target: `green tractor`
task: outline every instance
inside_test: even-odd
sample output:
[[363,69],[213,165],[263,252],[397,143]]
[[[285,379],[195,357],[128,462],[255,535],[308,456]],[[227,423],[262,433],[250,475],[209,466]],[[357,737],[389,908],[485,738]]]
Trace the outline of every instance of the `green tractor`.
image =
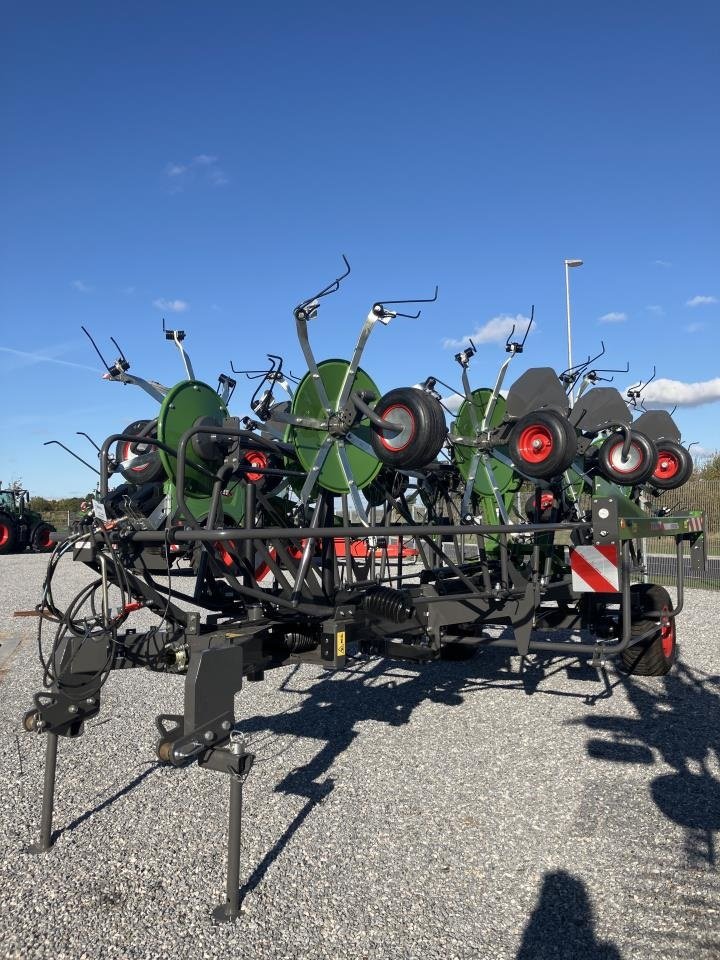
[[0,482],[0,554],[24,551],[29,546],[36,553],[50,552],[54,546],[50,536],[55,530],[54,526],[43,520],[41,514],[30,509],[30,497],[28,491],[14,485],[3,490]]

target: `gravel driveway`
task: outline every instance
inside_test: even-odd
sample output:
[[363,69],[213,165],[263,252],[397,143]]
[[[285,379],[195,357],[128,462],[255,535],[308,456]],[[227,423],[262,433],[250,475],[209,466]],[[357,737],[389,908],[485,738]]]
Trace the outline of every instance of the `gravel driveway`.
[[[720,594],[689,590],[679,625],[682,660],[667,678],[629,680],[611,671],[613,696],[593,703],[599,687],[594,673],[576,662],[548,660],[518,675],[518,659],[490,650],[465,663],[438,663],[418,668],[376,659],[357,661],[349,670],[332,674],[307,666],[268,673],[266,682],[244,686],[237,714],[258,758],[246,785],[242,858],[243,914],[236,927],[213,927],[207,913],[223,897],[228,781],[220,773],[159,767],[154,760],[154,715],[182,709],[182,679],[135,670],[110,677],[101,713],[77,741],[60,740],[54,850],[32,857],[23,848],[36,836],[45,738],[23,732],[19,721],[41,682],[32,619],[14,619],[11,613],[37,604],[45,557],[0,556],[0,757],[2,838],[0,924],[1,956],[16,958],[384,958],[490,958],[599,960],[720,957]],[[85,568],[67,561],[64,574],[70,593],[89,578]],[[21,641],[5,659],[11,638]]]

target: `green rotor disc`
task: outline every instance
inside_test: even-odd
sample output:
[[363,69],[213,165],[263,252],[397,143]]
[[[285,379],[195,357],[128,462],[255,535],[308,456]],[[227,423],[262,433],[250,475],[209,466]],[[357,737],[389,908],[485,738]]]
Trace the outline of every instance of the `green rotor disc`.
[[[520,487],[522,479],[513,469],[490,455],[490,463],[498,488],[502,494],[512,494]],[[475,430],[471,413],[471,405],[466,399],[460,407],[456,419],[451,426],[451,433],[457,436],[474,436]],[[472,460],[476,450],[470,446],[454,444],[452,448],[456,464],[463,478],[468,481]],[[489,388],[478,388],[472,392],[473,403],[478,423],[481,423],[492,392]],[[473,487],[475,493],[482,497],[493,497],[493,490],[486,472],[483,468],[481,461],[476,474]],[[504,419],[506,408],[505,398],[498,396],[488,428],[498,426]]]
[[[306,472],[311,469],[321,446],[328,436],[327,430],[315,430],[302,427],[290,427],[286,436],[294,446],[299,461]],[[308,372],[299,384],[293,398],[292,407],[293,414],[325,420],[327,415],[319,397],[312,375]],[[353,480],[359,489],[366,486],[376,477],[383,465],[378,459],[346,441],[345,447]],[[318,482],[323,488],[337,494],[348,493],[350,489],[339,457],[337,440],[335,439],[319,473]],[[318,371],[334,412],[337,406],[349,366],[349,361],[332,359],[318,363]],[[376,385],[362,369],[358,368],[354,378],[352,389],[356,391],[370,391],[379,399],[380,393]],[[350,431],[369,445],[372,433],[369,421],[365,418]]]
[[[181,436],[201,418],[212,418],[220,427],[229,412],[214,389],[201,382],[189,380],[180,382],[170,390],[163,400],[158,419],[158,439],[172,449],[177,450]],[[222,457],[214,461],[204,461],[195,449],[191,440],[186,449],[186,493],[193,495],[208,495],[212,489],[213,481],[196,467],[201,466],[214,472],[222,462]],[[159,456],[168,475],[174,483],[177,477],[177,458],[160,449]]]

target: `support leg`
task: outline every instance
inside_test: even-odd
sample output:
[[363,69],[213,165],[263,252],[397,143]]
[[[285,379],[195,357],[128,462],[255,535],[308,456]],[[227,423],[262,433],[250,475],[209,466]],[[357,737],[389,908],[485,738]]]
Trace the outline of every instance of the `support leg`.
[[216,907],[212,914],[214,920],[219,923],[234,923],[238,916],[240,906],[239,897],[239,884],[243,782],[241,776],[233,775],[231,779],[230,792],[226,896],[225,902]]
[[52,847],[52,825],[57,759],[57,751],[58,737],[56,733],[51,732],[47,735],[47,741],[44,774],[44,782],[40,832],[39,842],[30,846],[27,852],[36,853],[44,853]]

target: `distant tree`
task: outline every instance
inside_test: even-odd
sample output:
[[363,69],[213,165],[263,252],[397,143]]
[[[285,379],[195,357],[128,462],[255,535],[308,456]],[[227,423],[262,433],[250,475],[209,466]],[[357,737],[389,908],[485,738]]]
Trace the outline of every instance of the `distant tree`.
[[704,462],[704,466],[695,473],[696,478],[711,481],[720,481],[720,452],[717,452]]

